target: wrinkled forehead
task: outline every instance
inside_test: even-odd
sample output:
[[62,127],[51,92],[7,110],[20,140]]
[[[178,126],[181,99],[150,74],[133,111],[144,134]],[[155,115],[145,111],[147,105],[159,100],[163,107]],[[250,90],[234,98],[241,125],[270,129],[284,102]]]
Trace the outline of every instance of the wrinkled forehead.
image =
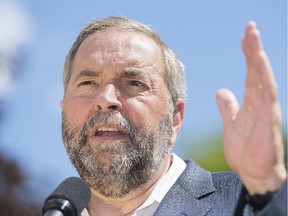
[[163,64],[164,64],[162,52],[159,45],[155,41],[149,37],[142,33],[119,30],[118,31],[113,30],[98,32],[90,35],[83,41],[78,50],[74,59],[72,68],[77,67],[80,63],[82,66],[84,62],[89,60],[95,60],[99,64],[107,64],[111,65],[116,64],[130,64],[134,62],[140,66],[147,64],[154,64],[161,68],[161,72],[165,71]]
[[83,51],[93,51],[97,50],[100,53],[110,52],[110,53],[122,51],[120,52],[131,52],[131,50],[134,50],[134,55],[139,54],[149,53],[152,55],[162,55],[160,47],[154,40],[143,33],[134,31],[123,30],[119,29],[110,29],[103,31],[97,32],[90,35],[83,41],[79,48],[77,53]]

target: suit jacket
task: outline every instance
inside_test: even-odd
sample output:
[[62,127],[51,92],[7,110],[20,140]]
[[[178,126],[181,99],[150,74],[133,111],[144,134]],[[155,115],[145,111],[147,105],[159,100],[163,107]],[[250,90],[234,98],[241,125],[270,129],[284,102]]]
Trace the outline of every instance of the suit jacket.
[[[235,208],[243,203],[243,196],[240,196],[243,186],[240,178],[235,172],[230,172],[212,173],[203,169],[191,160],[188,160],[186,169],[184,171],[163,199],[156,211],[154,216],[209,216],[227,216],[240,215],[239,213],[235,213]],[[286,216],[287,212],[287,182],[285,182],[281,189],[275,194],[270,202],[259,212],[255,215],[264,216]],[[254,215],[249,211],[245,211],[243,215]]]

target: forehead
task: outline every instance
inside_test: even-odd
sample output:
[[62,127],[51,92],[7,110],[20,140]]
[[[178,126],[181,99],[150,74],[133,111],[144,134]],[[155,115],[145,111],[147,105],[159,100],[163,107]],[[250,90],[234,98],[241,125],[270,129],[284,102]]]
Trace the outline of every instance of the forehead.
[[153,63],[163,64],[163,57],[162,52],[159,45],[152,39],[144,34],[139,32],[133,32],[125,30],[112,29],[101,32],[98,32],[90,35],[83,41],[78,50],[74,59],[73,65],[77,65],[86,61],[91,60],[97,60],[97,63],[102,64],[125,63],[134,62],[140,64],[149,64]]
[[154,40],[143,33],[135,31],[124,30],[115,28],[114,28],[103,31],[100,31],[92,34],[87,37],[82,43],[80,46],[78,51],[79,51],[88,44],[88,46],[90,46],[94,44],[98,44],[99,51],[104,51],[106,50],[102,48],[105,47],[111,51],[116,51],[119,49],[117,48],[130,47],[130,48],[134,47],[150,49],[151,52],[153,48],[154,49],[157,50],[158,48],[160,52],[160,48],[159,46]]

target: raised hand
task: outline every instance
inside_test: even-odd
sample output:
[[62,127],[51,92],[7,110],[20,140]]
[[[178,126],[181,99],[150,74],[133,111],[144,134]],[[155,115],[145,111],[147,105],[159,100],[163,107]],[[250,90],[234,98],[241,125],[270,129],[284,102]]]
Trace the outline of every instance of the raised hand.
[[261,43],[260,34],[254,22],[249,22],[246,28],[245,34],[242,40],[242,46],[246,58],[247,66],[246,86],[243,105],[240,108],[234,95],[228,89],[222,89],[217,92],[217,102],[222,117],[224,130],[223,141],[225,154],[227,161],[231,168],[238,172],[250,194],[260,193],[264,193],[268,191],[275,191],[280,188],[287,175],[283,160],[284,160],[284,151],[282,138],[281,119],[281,112],[277,94],[277,86],[270,63]]

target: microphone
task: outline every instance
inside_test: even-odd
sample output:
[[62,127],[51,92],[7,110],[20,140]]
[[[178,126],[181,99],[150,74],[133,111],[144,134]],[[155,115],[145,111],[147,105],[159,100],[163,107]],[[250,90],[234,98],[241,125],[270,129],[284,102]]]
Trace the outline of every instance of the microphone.
[[89,187],[87,183],[83,180],[79,178],[75,177],[69,177],[62,182],[51,194],[45,201],[42,211],[42,216],[79,216],[83,210],[87,205],[91,197],[91,192]]

